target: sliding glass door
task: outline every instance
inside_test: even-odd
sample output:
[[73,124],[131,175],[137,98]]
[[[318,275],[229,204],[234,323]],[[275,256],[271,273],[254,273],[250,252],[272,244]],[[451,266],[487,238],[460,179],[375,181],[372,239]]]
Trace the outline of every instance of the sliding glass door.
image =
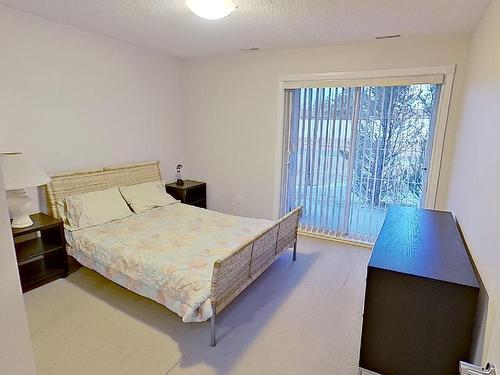
[[299,205],[304,207],[300,228],[308,231],[365,242],[373,242],[380,229],[388,207],[393,204],[404,204],[418,207],[424,205],[427,176],[432,145],[432,138],[441,84],[433,83],[420,83],[395,86],[364,86],[314,87],[290,89],[285,90],[286,114],[285,118],[286,150],[285,156],[284,203],[286,210]]

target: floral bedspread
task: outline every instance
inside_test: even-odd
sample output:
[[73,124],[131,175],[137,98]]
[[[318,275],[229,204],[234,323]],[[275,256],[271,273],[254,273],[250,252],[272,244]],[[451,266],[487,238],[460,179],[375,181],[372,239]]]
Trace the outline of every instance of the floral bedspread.
[[179,203],[174,204],[127,217],[123,219],[102,225],[75,231],[65,231],[68,244],[68,253],[84,265],[95,270],[115,282],[137,293],[152,299],[167,307],[181,316],[184,322],[203,321],[211,317],[213,312],[210,300],[211,282],[214,262],[228,255],[266,229],[270,228],[274,223],[268,220],[240,217],[194,207]]

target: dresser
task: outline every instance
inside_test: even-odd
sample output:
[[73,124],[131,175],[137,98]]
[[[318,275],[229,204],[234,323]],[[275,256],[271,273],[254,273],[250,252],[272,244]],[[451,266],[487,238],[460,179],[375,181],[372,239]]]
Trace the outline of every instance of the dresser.
[[458,375],[460,360],[469,360],[472,334],[480,285],[464,243],[451,213],[398,206],[390,208],[373,250],[368,266],[360,354],[360,368],[384,375]]

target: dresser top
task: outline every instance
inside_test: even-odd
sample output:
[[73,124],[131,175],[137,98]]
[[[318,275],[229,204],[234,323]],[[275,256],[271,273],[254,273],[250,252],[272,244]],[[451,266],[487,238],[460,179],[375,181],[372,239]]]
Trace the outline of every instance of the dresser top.
[[479,284],[470,261],[468,253],[465,247],[453,216],[450,212],[437,211],[400,206],[394,206],[389,209],[381,231],[374,246],[368,266],[417,276],[479,288]]

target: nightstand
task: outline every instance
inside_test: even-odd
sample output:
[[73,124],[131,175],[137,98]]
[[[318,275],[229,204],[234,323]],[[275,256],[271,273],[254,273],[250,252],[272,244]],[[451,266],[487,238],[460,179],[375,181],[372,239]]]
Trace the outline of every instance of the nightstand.
[[33,223],[30,227],[17,229],[12,229],[21,283],[23,292],[33,289],[61,277],[66,277],[68,273],[68,262],[65,243],[63,224],[62,220],[54,218],[42,213],[30,215]]
[[189,180],[185,180],[183,186],[179,186],[175,183],[166,184],[165,186],[167,193],[173,196],[174,198],[179,200],[183,203],[203,208],[207,208],[206,199],[206,183],[202,182],[195,181]]

